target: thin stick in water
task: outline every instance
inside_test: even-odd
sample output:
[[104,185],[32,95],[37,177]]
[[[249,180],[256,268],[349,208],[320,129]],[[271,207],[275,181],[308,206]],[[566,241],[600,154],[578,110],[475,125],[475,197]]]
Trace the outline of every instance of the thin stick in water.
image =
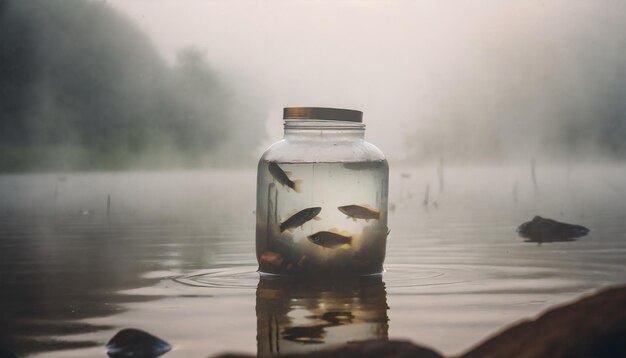
[[438,165],[437,171],[439,182],[439,189],[440,193],[443,193],[444,191],[444,160],[443,155],[441,158],[440,156],[439,167]]
[[107,196],[107,217],[110,217],[111,205],[111,196],[109,193]]
[[530,169],[531,173],[531,177],[533,184],[533,186],[534,188],[536,194],[538,190],[538,185],[536,175],[535,160],[533,157],[531,160],[531,167]]

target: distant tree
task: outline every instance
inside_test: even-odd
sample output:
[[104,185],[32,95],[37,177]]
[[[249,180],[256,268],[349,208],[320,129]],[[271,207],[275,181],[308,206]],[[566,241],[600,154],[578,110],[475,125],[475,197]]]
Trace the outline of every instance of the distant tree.
[[[144,34],[124,16],[104,2],[76,0],[0,0],[0,170],[126,168],[138,165],[146,167],[165,167],[173,164],[188,166],[203,164],[210,154],[233,137],[228,136],[239,118],[250,119],[251,115],[228,118],[233,112],[227,84],[212,72],[205,55],[193,47],[181,51],[174,66],[168,66]],[[233,156],[233,160],[242,159],[245,155]]]
[[227,110],[229,99],[218,78],[210,70],[205,54],[196,48],[191,47],[182,50],[178,53],[174,73],[175,78],[174,87],[177,96],[178,104],[182,109],[180,121],[180,145],[185,146],[191,152],[203,151],[211,148],[215,142],[228,136],[229,130],[229,124],[227,120]]

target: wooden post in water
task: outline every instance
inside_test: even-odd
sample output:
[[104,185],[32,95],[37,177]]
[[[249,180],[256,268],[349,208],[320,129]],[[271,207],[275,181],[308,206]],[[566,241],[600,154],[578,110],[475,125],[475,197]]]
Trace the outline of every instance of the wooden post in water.
[[571,159],[569,155],[567,156],[566,167],[566,186],[568,190],[570,187],[571,166]]
[[535,161],[534,157],[532,158],[531,159],[531,167],[530,169],[531,173],[531,177],[533,184],[535,194],[537,194],[538,190],[538,185],[536,175]]
[[109,193],[107,196],[107,211],[106,209],[107,215],[107,220],[110,225],[111,220],[111,216],[110,218],[111,212],[111,196]]
[[439,192],[442,193],[444,192],[444,159],[442,155],[440,158],[438,169],[437,167],[437,172],[439,180]]
[[55,212],[57,211],[58,207],[58,198],[59,196],[58,191],[58,187],[55,183],[55,186],[53,196],[53,207]]
[[429,202],[429,184],[426,184],[425,194],[424,195],[423,204],[424,206],[428,206]]

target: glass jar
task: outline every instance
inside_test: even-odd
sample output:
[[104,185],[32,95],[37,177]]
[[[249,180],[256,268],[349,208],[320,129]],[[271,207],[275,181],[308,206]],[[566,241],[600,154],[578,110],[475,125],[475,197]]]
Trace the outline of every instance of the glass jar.
[[386,250],[388,193],[388,165],[383,153],[376,147],[364,140],[365,126],[362,122],[362,112],[353,110],[312,107],[289,107],[284,109],[284,138],[267,149],[259,161],[257,174],[256,251],[260,272],[271,274],[291,274],[317,276],[331,273],[337,275],[364,275],[381,273]]

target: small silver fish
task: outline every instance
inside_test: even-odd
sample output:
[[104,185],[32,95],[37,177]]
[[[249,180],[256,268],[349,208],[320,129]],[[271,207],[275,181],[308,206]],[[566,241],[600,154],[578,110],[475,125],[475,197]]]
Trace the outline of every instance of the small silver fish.
[[314,234],[307,236],[308,240],[317,245],[329,248],[335,248],[347,244],[351,244],[352,240],[352,236],[344,232],[339,232],[335,229],[330,229],[330,231],[320,231]]
[[374,219],[379,220],[380,216],[380,210],[358,205],[347,205],[338,207],[338,210],[345,214],[354,220],[359,219],[364,219],[367,221]]
[[279,165],[274,162],[270,162],[268,167],[269,171],[276,181],[278,181],[281,185],[286,186],[290,188],[299,193],[301,192],[301,180],[296,180],[292,181],[289,177],[290,173],[282,170]]
[[286,220],[280,224],[280,231],[282,232],[289,229],[294,228],[301,226],[305,223],[313,219],[320,220],[317,216],[321,211],[322,207],[312,207],[310,208],[304,209],[295,214],[291,216]]

